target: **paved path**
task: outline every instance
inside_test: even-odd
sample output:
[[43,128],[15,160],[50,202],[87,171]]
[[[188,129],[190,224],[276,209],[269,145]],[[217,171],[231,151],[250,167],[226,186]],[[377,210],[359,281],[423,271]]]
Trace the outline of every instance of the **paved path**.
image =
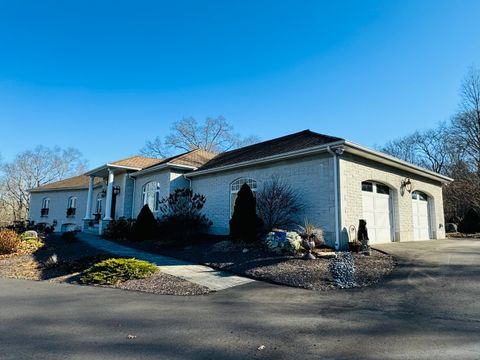
[[100,238],[94,235],[83,233],[78,233],[77,238],[95,248],[123,257],[131,257],[151,262],[159,266],[160,270],[167,274],[175,276],[206,287],[212,290],[218,291],[256,281],[248,278],[235,275],[231,273],[217,270],[207,266],[192,263],[174,258],[150,253],[140,250],[132,248]]

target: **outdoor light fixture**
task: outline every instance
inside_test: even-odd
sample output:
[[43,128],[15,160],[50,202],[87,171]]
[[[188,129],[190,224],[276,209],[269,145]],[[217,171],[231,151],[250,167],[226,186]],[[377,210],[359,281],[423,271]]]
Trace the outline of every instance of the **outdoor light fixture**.
[[338,155],[342,155],[344,153],[344,149],[343,147],[339,147],[335,149],[335,153]]
[[116,196],[120,194],[120,186],[116,185],[118,186],[114,186],[113,189],[113,194]]
[[410,179],[411,178],[406,178],[402,180],[401,184],[401,188],[404,189],[410,193],[412,190],[412,183]]

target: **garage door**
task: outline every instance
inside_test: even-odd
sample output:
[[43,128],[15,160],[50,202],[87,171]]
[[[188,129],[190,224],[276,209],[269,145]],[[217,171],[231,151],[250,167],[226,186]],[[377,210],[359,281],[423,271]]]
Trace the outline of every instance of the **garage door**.
[[428,197],[426,194],[419,192],[412,192],[412,206],[413,222],[414,240],[426,240],[430,239],[429,212]]
[[362,194],[363,216],[367,223],[368,234],[371,244],[376,243],[384,243],[392,241],[392,217],[390,193],[389,187],[382,184],[371,182],[362,182]]

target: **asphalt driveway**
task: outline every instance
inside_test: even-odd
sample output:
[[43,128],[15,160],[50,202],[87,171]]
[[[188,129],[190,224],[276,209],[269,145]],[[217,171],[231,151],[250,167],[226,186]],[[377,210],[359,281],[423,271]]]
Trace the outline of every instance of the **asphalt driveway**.
[[[194,297],[161,296],[117,290],[40,282],[0,279],[0,359],[282,359],[334,358],[383,359],[480,359],[480,240],[443,240],[439,241],[389,244],[378,247],[397,256],[399,263],[397,270],[381,284],[363,289],[317,292],[271,285],[259,282],[236,287],[209,295]],[[256,349],[265,344],[265,350]],[[137,336],[128,340],[127,335]]]

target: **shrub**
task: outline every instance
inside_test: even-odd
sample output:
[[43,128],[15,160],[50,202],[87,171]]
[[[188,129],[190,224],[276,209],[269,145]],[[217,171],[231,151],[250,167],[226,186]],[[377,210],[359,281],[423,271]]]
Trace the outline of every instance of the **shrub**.
[[469,209],[464,218],[462,219],[458,225],[458,231],[462,233],[466,233],[468,234],[473,233],[480,232],[480,217],[478,213],[473,209]]
[[154,237],[155,232],[157,223],[155,218],[148,205],[146,203],[142,208],[137,218],[135,223],[132,228],[133,232],[132,239],[141,241],[151,239]]
[[136,279],[142,279],[159,271],[158,267],[151,263],[142,260],[122,258],[112,258],[100,262],[92,266],[83,272],[80,279],[83,284],[100,284],[113,285],[124,281]]
[[298,230],[299,234],[304,240],[311,241],[313,240],[315,242],[315,246],[318,247],[324,245],[324,236],[323,231],[321,228],[317,227],[311,223],[305,218],[303,226],[299,226]]
[[230,227],[230,238],[247,241],[253,242],[257,237],[258,231],[261,226],[261,222],[256,213],[256,201],[250,188],[245,182],[239,190],[235,203],[233,215],[229,223]]
[[20,244],[20,240],[16,232],[12,230],[6,229],[4,230],[0,230],[0,255],[3,254],[10,254],[15,252],[18,248]]
[[303,206],[297,194],[288,183],[275,176],[273,176],[270,180],[265,183],[263,188],[257,193],[256,202],[259,216],[263,222],[266,232],[270,232],[274,228],[290,228],[298,223],[298,214],[302,211]]
[[266,237],[265,244],[268,250],[278,255],[292,255],[296,253],[301,249],[302,243],[302,239],[298,233],[294,232],[269,232]]
[[130,219],[127,220],[123,218],[116,220],[111,220],[108,225],[104,232],[103,237],[114,240],[125,240],[133,238],[133,233],[134,221]]
[[161,233],[166,235],[171,240],[185,242],[189,240],[192,236],[207,232],[212,223],[201,211],[206,201],[205,195],[195,194],[189,189],[177,189],[167,197],[160,200],[160,211],[164,214],[159,223],[159,229]]

